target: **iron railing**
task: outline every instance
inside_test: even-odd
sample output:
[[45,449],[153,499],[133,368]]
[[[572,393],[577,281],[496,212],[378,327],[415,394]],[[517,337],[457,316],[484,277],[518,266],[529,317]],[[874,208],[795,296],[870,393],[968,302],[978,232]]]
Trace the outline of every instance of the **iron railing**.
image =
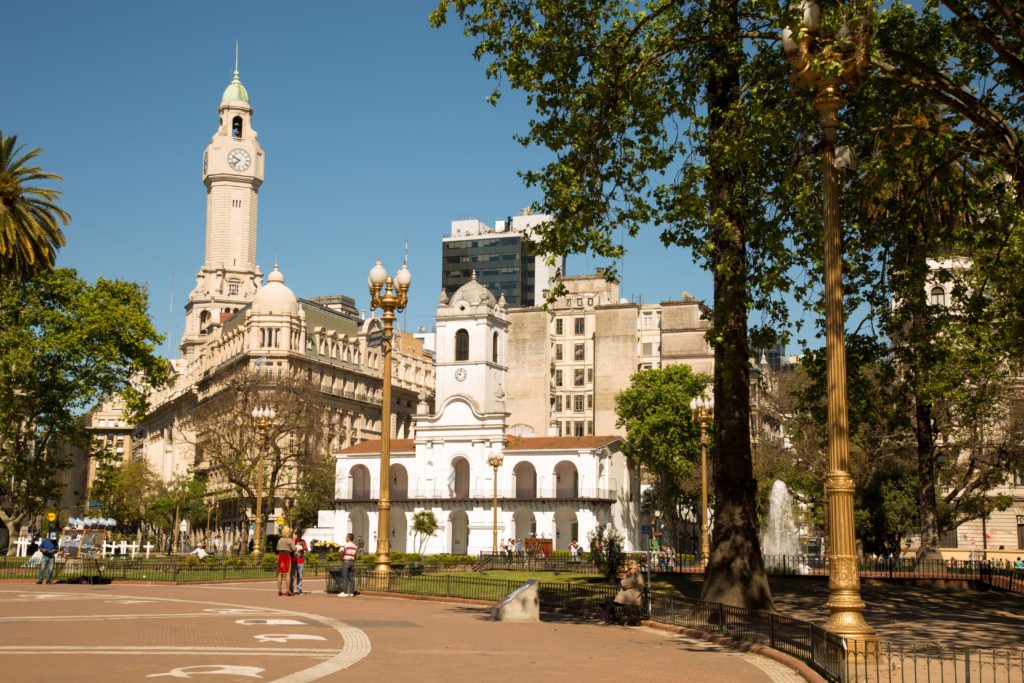
[[[519,500],[566,500],[583,499],[616,500],[618,496],[617,490],[587,486],[579,486],[572,488],[548,488],[533,490],[499,489],[497,494],[499,502]],[[392,488],[389,493],[391,501],[443,499],[476,499],[493,500],[495,493],[492,487],[457,487],[453,489],[446,486],[436,486],[428,488]],[[379,494],[378,490],[358,488],[336,496],[337,501],[360,502],[377,501]]]
[[851,641],[846,656],[843,680],[872,683],[944,682],[1019,683],[1024,680],[1024,652],[991,649],[939,646],[927,644],[863,643]]

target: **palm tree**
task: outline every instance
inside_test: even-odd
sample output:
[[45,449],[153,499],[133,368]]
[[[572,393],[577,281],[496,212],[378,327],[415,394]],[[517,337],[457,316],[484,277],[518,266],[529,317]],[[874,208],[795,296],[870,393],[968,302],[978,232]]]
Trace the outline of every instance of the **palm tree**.
[[54,203],[62,194],[60,190],[27,185],[34,181],[63,181],[60,176],[43,171],[40,167],[26,165],[43,150],[37,148],[23,153],[24,147],[17,147],[17,136],[5,137],[0,131],[0,281],[13,277],[23,278],[54,266],[57,249],[65,245],[65,239],[59,223],[67,224],[71,216]]

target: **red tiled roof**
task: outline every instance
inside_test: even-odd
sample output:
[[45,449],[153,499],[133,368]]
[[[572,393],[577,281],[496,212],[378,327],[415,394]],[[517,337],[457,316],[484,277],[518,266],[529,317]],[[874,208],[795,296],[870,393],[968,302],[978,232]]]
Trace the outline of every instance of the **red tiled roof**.
[[510,451],[564,450],[595,449],[621,439],[617,436],[546,436],[544,437],[512,437],[507,440],[505,450]]
[[[570,436],[552,437],[512,437],[507,440],[504,451],[591,450],[621,440],[619,436]],[[380,454],[381,441],[377,439],[365,441],[337,452],[344,455],[359,455]],[[413,453],[415,449],[415,443],[413,439],[392,439],[390,445],[390,453]]]

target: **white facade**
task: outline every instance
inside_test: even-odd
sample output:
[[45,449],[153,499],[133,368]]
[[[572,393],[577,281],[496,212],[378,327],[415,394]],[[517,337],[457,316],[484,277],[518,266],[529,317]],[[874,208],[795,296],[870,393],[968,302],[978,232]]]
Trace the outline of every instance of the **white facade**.
[[[436,414],[427,414],[425,405],[413,421],[414,438],[392,441],[390,458],[391,546],[393,551],[418,552],[419,544],[411,530],[413,515],[421,510],[432,510],[441,527],[424,545],[427,553],[475,554],[493,549],[495,470],[487,461],[494,454],[505,456],[497,473],[498,539],[550,538],[554,550],[566,550],[574,538],[582,540],[597,526],[611,524],[623,533],[628,550],[637,547],[639,489],[616,436],[508,438],[505,403],[507,338],[509,322],[507,306],[474,280],[461,287],[449,300],[442,295],[437,311]],[[317,535],[340,543],[349,532],[363,538],[369,550],[376,546],[380,442],[375,439],[337,452],[335,509],[321,511]]]

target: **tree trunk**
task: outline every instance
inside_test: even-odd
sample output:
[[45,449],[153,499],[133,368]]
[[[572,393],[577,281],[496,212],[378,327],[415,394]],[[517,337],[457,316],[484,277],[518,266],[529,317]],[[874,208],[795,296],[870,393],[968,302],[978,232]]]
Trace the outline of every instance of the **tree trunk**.
[[772,610],[773,602],[761,555],[756,518],[756,482],[754,478],[750,438],[749,357],[747,342],[748,288],[744,226],[741,204],[731,200],[730,193],[739,173],[727,161],[719,164],[716,150],[728,144],[727,114],[740,100],[740,79],[741,47],[726,36],[740,35],[736,0],[714,0],[710,5],[710,61],[718,66],[707,82],[710,139],[708,192],[712,211],[709,238],[714,245],[712,267],[714,275],[715,399],[713,478],[715,490],[713,544],[702,590],[702,599],[751,609]]
[[12,556],[16,555],[17,549],[16,542],[19,537],[21,522],[25,515],[25,513],[12,517],[0,510],[0,518],[8,532],[8,546],[6,556]]
[[932,406],[915,391],[914,395],[915,411],[915,434],[917,445],[918,480],[921,538],[921,545],[917,555],[917,559],[941,559],[939,548],[939,528],[936,492],[936,483],[937,457],[932,426]]

